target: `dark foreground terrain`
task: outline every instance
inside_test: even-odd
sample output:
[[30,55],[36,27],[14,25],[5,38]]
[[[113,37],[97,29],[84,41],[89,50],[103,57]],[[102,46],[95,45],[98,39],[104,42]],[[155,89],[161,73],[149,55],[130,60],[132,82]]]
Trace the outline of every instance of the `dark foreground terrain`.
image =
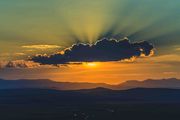
[[115,91],[107,89],[101,88],[88,90],[68,91],[61,91],[42,89],[22,89],[0,90],[0,120],[176,120],[180,120],[180,90],[170,89],[134,89],[123,91]]

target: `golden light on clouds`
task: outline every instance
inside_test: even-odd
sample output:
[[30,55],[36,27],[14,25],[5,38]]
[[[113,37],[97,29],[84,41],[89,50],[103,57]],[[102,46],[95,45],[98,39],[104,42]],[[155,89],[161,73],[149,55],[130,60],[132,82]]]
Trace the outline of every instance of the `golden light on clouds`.
[[[153,79],[164,78],[177,77],[178,79],[180,69],[174,69],[174,67],[170,64],[172,63],[160,63],[162,62],[156,60],[156,56],[150,60],[148,58],[144,58],[144,60],[140,59],[139,59],[135,62],[103,62],[99,63],[95,62],[81,63],[74,63],[67,65],[56,67],[43,67],[43,66],[36,68],[37,67],[30,69],[13,69],[9,71],[5,69],[0,70],[0,75],[2,78],[11,79],[15,78],[20,79],[24,78],[31,79],[50,79],[59,82],[82,82],[99,83],[118,84],[128,80],[143,80],[151,78]],[[11,74],[11,76],[6,76],[6,74]],[[167,58],[162,56],[161,58]]]
[[42,50],[51,49],[61,48],[61,46],[55,45],[26,45],[22,46],[22,48],[33,49],[38,49]]
[[[6,64],[4,62],[0,62],[0,67],[17,68],[32,68],[25,73],[23,70],[19,73],[19,69],[12,74],[10,70],[4,72],[0,71],[0,77],[23,78],[47,78],[58,81],[81,82],[102,82],[114,84],[122,82],[123,80],[140,79],[163,77],[180,77],[179,71],[180,59],[180,55],[179,28],[180,24],[179,20],[180,16],[179,12],[180,10],[179,4],[180,0],[171,1],[165,0],[156,1],[158,0],[95,0],[53,0],[50,2],[47,0],[34,2],[35,0],[28,1],[13,0],[14,2],[10,2],[7,0],[0,0],[1,27],[0,30],[0,61],[7,61]],[[68,63],[83,61],[82,58],[86,58],[87,52],[82,50],[84,52],[80,57],[78,52],[77,56],[71,58],[67,57],[67,62],[59,61],[53,62],[58,53],[63,56],[57,56],[60,58],[66,56],[65,52],[67,47],[72,54],[71,46],[78,43],[89,44],[93,44],[104,37],[111,38],[119,40],[126,36],[130,39],[132,43],[140,42],[143,40],[153,44],[158,49],[157,53],[154,58],[154,48],[147,56],[145,51],[141,50],[142,53],[140,59],[134,56],[128,57],[125,60],[119,59],[115,62],[88,62],[78,63]],[[25,60],[32,56],[41,54],[45,57],[55,54],[50,62],[55,64],[52,69],[51,67],[47,69],[46,68],[42,69],[42,65],[24,61],[15,61],[18,60]],[[101,58],[101,54],[93,52],[97,58]],[[107,47],[107,49],[113,50],[114,46],[110,47]],[[112,51],[109,55],[113,55],[117,51]],[[121,55],[130,51],[127,52],[117,53],[117,55]],[[61,64],[59,68],[56,66],[57,62]],[[44,60],[40,61],[43,65]],[[93,54],[90,58],[94,58]],[[33,68],[37,66],[36,70]],[[113,57],[110,61],[114,60]],[[109,61],[109,56],[107,58]],[[94,61],[90,59],[89,61]]]
[[94,62],[84,62],[83,65],[88,68],[95,68],[99,67],[100,63]]

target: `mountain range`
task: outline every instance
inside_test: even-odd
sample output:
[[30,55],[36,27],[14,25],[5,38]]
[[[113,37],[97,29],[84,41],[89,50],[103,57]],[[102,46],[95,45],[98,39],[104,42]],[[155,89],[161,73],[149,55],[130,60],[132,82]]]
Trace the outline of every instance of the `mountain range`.
[[179,119],[180,97],[180,80],[173,78],[168,79],[156,80],[134,81],[129,81],[116,85],[110,85],[102,83],[76,83],[60,82],[56,82],[49,80],[0,80],[0,111],[2,120],[73,120],[121,120],[119,119],[132,120],[138,117],[138,120],[151,120],[155,118],[159,120],[169,120],[175,118]]
[[180,89],[180,80],[175,78],[171,78],[167,79],[160,79],[156,80],[150,79],[142,81],[134,80],[127,81],[120,84],[115,85],[111,85],[103,83],[82,83],[64,82],[56,82],[51,80],[45,79],[27,80],[29,79],[12,80],[8,80],[0,79],[0,89],[21,89],[28,88],[46,89],[65,90],[73,90],[88,89],[92,89],[102,87],[100,88],[105,88],[115,90],[124,90],[136,88],[163,88],[176,89]]

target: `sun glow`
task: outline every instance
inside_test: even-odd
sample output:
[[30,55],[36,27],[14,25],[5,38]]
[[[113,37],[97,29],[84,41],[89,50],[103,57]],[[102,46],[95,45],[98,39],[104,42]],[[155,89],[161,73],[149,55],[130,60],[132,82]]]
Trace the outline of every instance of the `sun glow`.
[[83,65],[90,68],[94,68],[98,66],[99,64],[95,62],[85,62],[87,63],[83,63]]

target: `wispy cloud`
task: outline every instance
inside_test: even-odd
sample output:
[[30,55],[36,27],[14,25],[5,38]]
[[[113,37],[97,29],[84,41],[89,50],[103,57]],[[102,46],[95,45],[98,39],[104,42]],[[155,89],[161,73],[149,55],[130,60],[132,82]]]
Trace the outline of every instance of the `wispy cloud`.
[[16,56],[23,56],[27,54],[24,53],[15,53]]
[[27,57],[27,54],[22,52],[17,52],[13,53],[0,53],[0,58],[1,62],[3,60],[9,60],[13,58],[15,61],[15,59],[24,58],[26,55]]
[[175,51],[180,51],[180,47],[175,49],[177,50]]
[[178,74],[178,72],[168,71],[167,72],[163,72],[163,74],[169,75],[173,75]]
[[15,53],[1,53],[0,56],[1,57],[14,56],[22,56],[27,55],[25,53],[21,52],[17,52]]
[[54,49],[61,48],[61,46],[55,45],[25,45],[23,46],[22,47],[22,48],[31,49],[37,49],[41,50],[50,49]]
[[157,64],[165,66],[170,66],[177,69],[180,69],[175,67],[180,65],[180,55],[176,54],[165,54],[167,55],[162,55],[156,56],[146,59],[138,59],[138,62],[142,63]]
[[180,55],[176,54],[166,54],[168,55],[163,55],[155,57],[153,57],[150,59],[151,61],[162,62],[180,62]]

